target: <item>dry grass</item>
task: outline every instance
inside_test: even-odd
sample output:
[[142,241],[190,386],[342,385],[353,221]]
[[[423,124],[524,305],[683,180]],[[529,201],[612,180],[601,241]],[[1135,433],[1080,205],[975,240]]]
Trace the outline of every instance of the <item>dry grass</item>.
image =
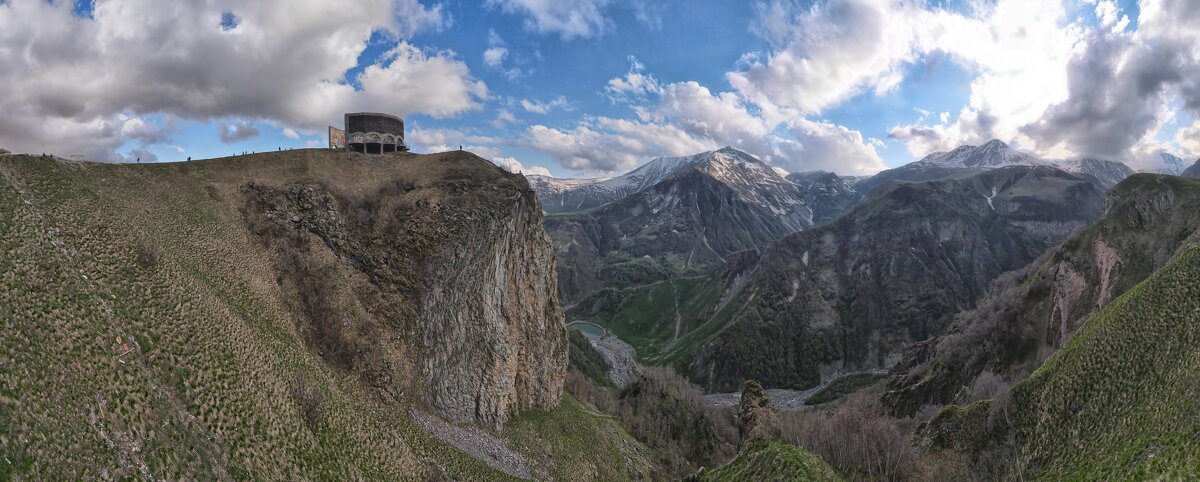
[[[0,454],[13,463],[0,463],[0,479],[90,479],[113,478],[310,480],[315,479],[422,479],[446,477],[468,480],[501,480],[503,475],[419,431],[407,418],[407,398],[381,392],[326,361],[306,343],[304,313],[293,308],[306,302],[279,282],[275,253],[245,226],[240,189],[249,181],[278,186],[318,180],[349,194],[377,192],[402,173],[415,184],[483,176],[503,177],[493,165],[454,153],[424,156],[402,155],[373,158],[312,150],[163,165],[98,165],[24,156],[5,156],[0,164],[0,300]],[[488,195],[446,191],[426,198],[427,203],[455,203],[468,194],[485,203]],[[321,278],[319,264],[300,274]],[[305,306],[319,318],[321,305]]]

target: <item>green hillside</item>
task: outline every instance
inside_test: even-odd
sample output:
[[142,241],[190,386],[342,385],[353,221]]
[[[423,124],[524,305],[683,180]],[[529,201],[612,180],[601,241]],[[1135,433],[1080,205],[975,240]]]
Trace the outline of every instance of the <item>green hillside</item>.
[[768,481],[789,481],[804,482],[835,481],[842,480],[821,458],[795,446],[772,440],[757,440],[742,450],[736,458],[727,464],[712,470],[705,470],[686,480],[707,481],[741,481],[745,480]]
[[1011,389],[1011,398],[980,401],[966,407],[950,406],[918,431],[935,449],[954,449],[979,460],[1001,456],[1009,476],[1040,480],[1188,480],[1200,477],[1200,246],[1193,242],[1184,246],[1171,262],[1090,318],[1064,348],[1055,353],[1037,371]]
[[1061,246],[1022,269],[1003,275],[991,288],[988,295],[974,308],[959,314],[947,333],[916,345],[906,353],[895,371],[884,400],[895,413],[912,414],[924,405],[954,403],[981,373],[988,372],[1014,381],[1024,377],[1052,353],[1062,347],[1092,314],[1163,267],[1200,227],[1200,181],[1173,176],[1138,174],[1129,177],[1107,193],[1105,214],[1097,223],[1067,239]]
[[635,348],[638,357],[644,364],[671,365],[685,361],[697,348],[717,335],[746,303],[742,296],[729,300],[721,300],[726,284],[722,276],[715,274],[688,278],[676,278],[644,285],[621,288],[605,288],[577,303],[568,313],[568,318],[587,320],[604,326]]
[[[472,155],[458,153],[372,157],[308,150],[162,165],[114,165],[68,162],[45,157],[0,156],[0,405],[0,479],[47,480],[134,479],[403,480],[416,479],[503,480],[511,477],[425,433],[410,419],[409,410],[428,410],[416,397],[418,386],[389,388],[328,358],[324,345],[311,343],[298,306],[312,306],[286,289],[290,282],[273,264],[273,255],[250,230],[241,210],[248,181],[263,185],[320,184],[351,195],[377,192],[400,176],[428,189],[426,202],[469,222],[480,192],[517,193],[524,181]],[[612,419],[590,413],[569,397],[553,412],[529,412],[508,422],[498,433],[512,451],[526,459],[531,473],[567,479],[624,479],[647,469],[644,451]],[[371,307],[348,307],[347,330]],[[339,287],[346,291],[367,286],[362,280]]]
[[1023,444],[1023,463],[1040,478],[1063,480],[1130,479],[1156,478],[1174,480],[1200,477],[1200,245],[1185,248],[1173,261],[1089,320],[1069,344],[1013,390],[1014,403],[1013,412],[1017,414],[1017,437]]

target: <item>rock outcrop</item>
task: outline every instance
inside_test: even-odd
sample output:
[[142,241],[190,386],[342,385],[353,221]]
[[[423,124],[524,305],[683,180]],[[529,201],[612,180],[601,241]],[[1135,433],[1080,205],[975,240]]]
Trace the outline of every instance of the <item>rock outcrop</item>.
[[[322,356],[388,391],[413,395],[451,422],[474,422],[497,427],[521,410],[554,408],[559,403],[566,370],[567,344],[562,312],[557,299],[553,251],[543,230],[540,205],[523,178],[488,167],[448,166],[443,176],[425,176],[403,171],[374,190],[353,192],[334,183],[296,183],[281,187],[251,183],[243,187],[245,217],[252,230],[276,253],[277,271],[297,296],[296,309],[308,319],[310,338]],[[468,164],[486,162],[475,158],[456,161]]]
[[738,415],[740,442],[744,445],[754,440],[766,437],[766,433],[770,427],[774,425],[775,411],[770,398],[758,382],[751,380],[747,380],[743,387],[738,407]]

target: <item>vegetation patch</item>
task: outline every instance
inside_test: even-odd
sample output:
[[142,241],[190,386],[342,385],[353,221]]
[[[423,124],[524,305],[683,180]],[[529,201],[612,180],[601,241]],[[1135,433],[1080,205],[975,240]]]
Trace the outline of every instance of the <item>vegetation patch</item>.
[[743,449],[730,463],[712,470],[703,469],[697,473],[684,479],[688,481],[723,481],[746,480],[791,481],[836,481],[843,480],[820,457],[795,446],[772,440],[756,440]]
[[837,378],[813,394],[805,400],[805,404],[811,406],[824,404],[841,398],[873,384],[886,377],[885,374],[867,372],[865,373],[857,373],[845,375]]

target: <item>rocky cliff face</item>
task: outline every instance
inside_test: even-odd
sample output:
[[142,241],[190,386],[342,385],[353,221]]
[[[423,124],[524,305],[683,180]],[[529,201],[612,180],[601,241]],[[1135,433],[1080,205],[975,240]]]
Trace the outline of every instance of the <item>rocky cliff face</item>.
[[1065,241],[1061,247],[1024,268],[995,282],[978,306],[959,315],[947,334],[913,346],[893,371],[888,391],[882,399],[898,414],[912,414],[924,404],[954,403],[984,370],[1009,379],[1019,379],[1068,342],[1088,318],[1166,264],[1200,226],[1200,182],[1160,175],[1135,174],[1116,186],[1106,197],[1104,215],[1095,225]]
[[962,179],[884,186],[872,197],[829,224],[791,235],[766,247],[751,276],[735,297],[746,303],[727,328],[699,348],[686,368],[690,375],[713,391],[731,391],[748,378],[760,380],[765,386],[806,388],[837,374],[892,366],[906,345],[942,333],[956,313],[974,304],[999,274],[1021,267],[1100,215],[1103,193],[1089,180],[1053,168],[1020,166],[996,169]]
[[374,190],[354,191],[333,182],[298,182],[284,185],[248,184],[241,189],[245,201],[242,211],[252,231],[274,253],[281,286],[296,296],[292,304],[309,325],[301,328],[325,359],[392,393],[413,395],[448,420],[498,426],[522,410],[557,407],[565,377],[567,348],[562,312],[557,300],[553,252],[543,230],[540,205],[523,178],[488,167],[448,165],[440,177],[402,171]]

